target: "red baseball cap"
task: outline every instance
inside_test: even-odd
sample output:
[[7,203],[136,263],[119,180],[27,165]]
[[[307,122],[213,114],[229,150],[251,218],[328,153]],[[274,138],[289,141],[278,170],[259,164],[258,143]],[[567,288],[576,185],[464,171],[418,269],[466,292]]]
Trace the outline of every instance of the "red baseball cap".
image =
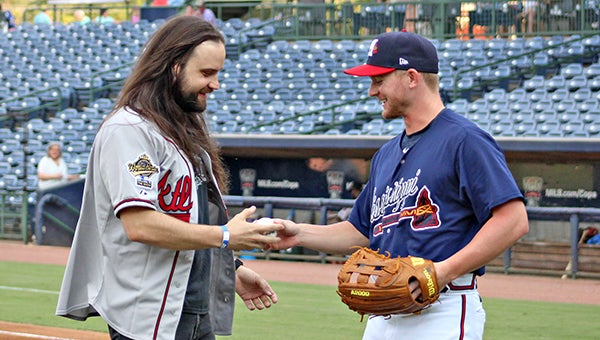
[[344,73],[356,76],[376,76],[389,73],[397,69],[402,70],[415,69],[420,72],[437,74],[439,70],[439,62],[436,47],[427,39],[417,34],[403,31],[404,32],[389,32],[378,35],[371,43],[368,54],[367,63],[344,70]]

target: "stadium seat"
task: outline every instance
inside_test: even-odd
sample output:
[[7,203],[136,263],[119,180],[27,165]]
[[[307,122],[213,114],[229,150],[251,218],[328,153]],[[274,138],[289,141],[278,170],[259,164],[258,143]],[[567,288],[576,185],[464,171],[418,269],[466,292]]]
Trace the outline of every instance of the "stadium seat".
[[580,102],[592,98],[592,91],[588,88],[590,87],[586,87],[584,88],[580,88],[570,94],[569,97],[577,102]]
[[248,98],[252,101],[262,101],[260,102],[266,103],[272,100],[272,96],[271,92],[267,89],[263,88],[258,88],[260,89],[256,89],[251,93],[250,94],[250,98]]
[[596,63],[589,65],[590,66],[584,68],[583,72],[583,76],[584,75],[589,79],[596,78],[594,77],[600,76],[600,63]]
[[526,91],[531,92],[537,89],[544,88],[545,81],[544,77],[540,75],[536,75],[529,79],[524,81],[523,87]]
[[526,100],[517,100],[519,101],[514,101],[509,103],[508,106],[511,111],[516,113],[524,111],[529,109],[531,104],[530,105],[530,101]]
[[362,125],[362,132],[368,135],[380,135],[383,130],[384,132],[384,127],[385,125],[383,119],[377,118],[376,118]]
[[565,79],[570,79],[574,77],[575,76],[584,74],[583,73],[583,65],[580,63],[570,63],[561,68],[560,73]]
[[528,94],[528,98],[530,102],[534,103],[547,98],[547,93],[545,89],[541,88],[537,89],[536,89],[529,93]]
[[560,128],[560,124],[557,122],[545,122],[543,123],[538,125],[537,128],[538,133],[539,132],[540,136],[549,137],[560,137],[562,136],[562,132]]
[[526,90],[523,88],[516,88],[510,92],[507,93],[506,98],[509,102],[524,100],[528,99],[528,94]]
[[576,107],[575,104],[574,100],[568,99],[564,99],[564,100],[556,102],[554,102],[552,108],[559,114],[575,107]]
[[1,146],[0,147],[0,151],[5,155],[11,154],[17,151],[19,151],[23,149],[19,140],[13,139],[8,139],[3,141]]
[[19,183],[18,177],[14,174],[7,174],[2,176],[0,180],[0,189],[3,189],[11,191],[12,190],[20,190],[22,187]]
[[549,93],[548,94],[548,98],[554,102],[560,102],[569,98],[569,93],[568,89],[564,88],[559,88],[553,92]]
[[545,82],[545,86],[548,92],[553,92],[558,89],[561,89],[566,88],[566,79],[561,75],[556,75],[549,79]]
[[232,116],[235,121],[237,121],[239,126],[246,123],[247,122],[251,122],[255,120],[255,115],[253,111],[243,109],[236,113]]
[[599,110],[600,108],[599,101],[596,99],[589,99],[579,102],[574,102],[574,105],[577,110],[582,113],[591,112],[595,112]]
[[569,91],[573,92],[579,89],[588,87],[587,82],[587,78],[583,75],[577,75],[567,80],[566,86]]
[[587,135],[583,122],[569,122],[561,127],[563,135],[563,137],[586,137]]
[[87,144],[83,141],[79,140],[75,140],[68,142],[64,147],[65,151],[66,151],[73,154],[85,153],[89,151],[88,148]]
[[293,121],[285,121],[280,124],[278,130],[276,130],[276,132],[284,134],[289,134],[296,133],[297,131],[297,127],[295,122]]
[[10,174],[12,171],[12,165],[9,163],[5,161],[0,161],[0,177],[4,177],[6,175]]
[[538,113],[548,109],[552,107],[553,102],[551,100],[547,99],[544,99],[532,104],[532,107],[531,107],[534,113]]

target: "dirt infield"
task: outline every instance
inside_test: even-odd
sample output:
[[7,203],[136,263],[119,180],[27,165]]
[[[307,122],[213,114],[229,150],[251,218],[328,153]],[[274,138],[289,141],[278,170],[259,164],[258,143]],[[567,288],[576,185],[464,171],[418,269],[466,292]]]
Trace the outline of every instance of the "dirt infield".
[[[581,304],[600,304],[600,280],[581,279],[573,280],[569,279],[563,280],[559,277],[548,277],[517,275],[508,275],[489,273],[479,279],[478,285],[481,295],[485,297],[535,301],[562,302]],[[245,265],[253,269],[270,281],[292,282],[331,285],[337,284],[337,273],[341,265],[337,264],[324,264],[301,262],[252,260],[245,260]],[[0,261],[8,261],[53,264],[65,264],[68,257],[69,248],[57,247],[31,245],[25,245],[19,242],[0,241]],[[45,339],[109,339],[106,334],[90,332],[86,332],[28,325],[0,322],[0,339],[24,339],[28,338]],[[16,333],[25,333],[20,335]]]

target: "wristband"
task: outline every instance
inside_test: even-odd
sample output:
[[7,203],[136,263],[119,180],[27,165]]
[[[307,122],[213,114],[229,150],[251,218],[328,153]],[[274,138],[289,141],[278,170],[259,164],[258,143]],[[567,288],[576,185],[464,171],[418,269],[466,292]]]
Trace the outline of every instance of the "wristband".
[[236,271],[239,267],[244,265],[243,261],[238,258],[235,258],[235,269]]
[[226,225],[221,225],[222,233],[222,239],[221,248],[228,248],[230,233]]

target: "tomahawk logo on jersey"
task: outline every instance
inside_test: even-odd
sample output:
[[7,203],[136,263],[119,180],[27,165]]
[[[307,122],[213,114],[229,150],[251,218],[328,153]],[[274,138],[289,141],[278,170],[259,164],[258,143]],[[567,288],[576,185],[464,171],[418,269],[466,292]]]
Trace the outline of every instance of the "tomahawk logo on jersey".
[[396,226],[402,219],[411,219],[411,228],[414,230],[422,230],[434,228],[438,228],[440,225],[439,212],[439,207],[430,200],[430,193],[426,186],[421,189],[415,202],[415,206],[402,209],[399,212],[383,216],[380,222],[373,226],[373,236],[380,236],[386,228]]

